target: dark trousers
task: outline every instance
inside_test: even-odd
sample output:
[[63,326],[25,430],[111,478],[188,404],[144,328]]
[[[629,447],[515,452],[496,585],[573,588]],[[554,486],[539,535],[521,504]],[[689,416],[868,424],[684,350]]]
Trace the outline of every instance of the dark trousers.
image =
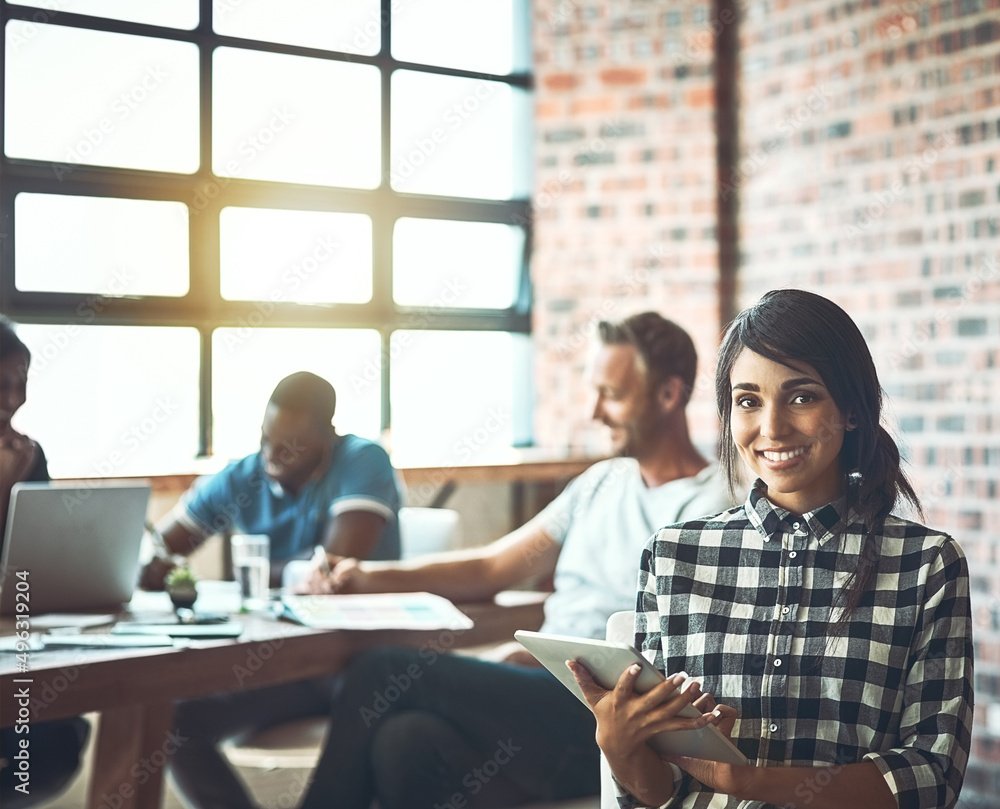
[[331,732],[301,809],[367,809],[375,797],[381,809],[446,809],[504,807],[528,801],[580,797],[599,792],[599,752],[594,738],[596,726],[592,713],[546,670],[492,663],[457,655],[438,655],[427,650],[381,648],[358,655],[345,672],[331,711]]
[[[80,716],[74,718],[32,723],[27,734],[18,734],[14,727],[3,728],[0,735],[4,765],[0,773],[0,802],[5,809],[22,809],[55,797],[69,784],[80,764],[80,756],[89,735],[90,724]],[[24,782],[16,776],[19,769],[18,751],[24,750],[21,744],[22,739],[28,741],[30,791],[27,795],[16,787]]]
[[180,742],[169,766],[177,790],[191,805],[200,809],[256,809],[256,804],[247,793],[243,783],[219,748],[219,742],[225,739],[303,717],[325,715],[330,711],[333,678],[319,678],[250,690],[227,693],[177,703],[175,707],[175,721]]
[[580,797],[599,792],[598,750],[594,738],[596,726],[591,712],[545,670],[485,662],[474,658],[421,650],[382,648],[360,653],[338,678],[299,682],[178,703],[177,728],[183,740],[171,763],[175,784],[190,803],[200,809],[251,809],[254,805],[217,746],[220,740],[238,733],[298,717],[329,713],[332,729],[301,809],[368,808],[376,797],[381,809],[477,809],[512,806],[526,801]]

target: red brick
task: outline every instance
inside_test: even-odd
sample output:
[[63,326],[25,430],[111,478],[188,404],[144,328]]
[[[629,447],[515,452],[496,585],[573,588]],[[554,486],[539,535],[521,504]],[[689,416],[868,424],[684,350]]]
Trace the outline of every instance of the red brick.
[[536,118],[540,119],[559,118],[565,118],[566,114],[566,106],[562,101],[546,100],[544,101],[536,99],[534,108]]
[[571,115],[592,115],[612,112],[617,107],[617,101],[612,95],[605,95],[576,99],[571,103],[570,112]]
[[646,83],[648,73],[646,69],[640,68],[612,68],[603,70],[599,73],[601,82],[606,85],[616,86],[623,85],[634,85]]
[[696,88],[688,91],[685,95],[685,103],[688,107],[697,108],[711,107],[714,102],[714,89],[710,86]]
[[542,80],[542,84],[546,90],[550,90],[555,92],[566,91],[574,89],[579,85],[579,77],[571,73],[556,73],[545,76]]

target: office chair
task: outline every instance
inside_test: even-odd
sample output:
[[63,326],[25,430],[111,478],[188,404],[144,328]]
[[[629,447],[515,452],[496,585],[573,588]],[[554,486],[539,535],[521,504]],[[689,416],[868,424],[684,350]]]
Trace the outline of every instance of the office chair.
[[[634,643],[634,627],[635,615],[634,611],[620,611],[612,614],[608,619],[606,631],[606,640],[615,642]],[[601,775],[601,792],[600,809],[619,809],[614,789],[611,771],[602,752],[600,759]]]

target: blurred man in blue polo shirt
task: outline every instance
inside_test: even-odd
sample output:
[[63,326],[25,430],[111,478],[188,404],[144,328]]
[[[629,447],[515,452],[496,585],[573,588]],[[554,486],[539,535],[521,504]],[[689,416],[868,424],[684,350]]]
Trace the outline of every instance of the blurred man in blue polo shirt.
[[[148,589],[159,588],[178,554],[188,554],[213,533],[267,534],[270,538],[272,585],[280,582],[282,569],[291,559],[309,559],[318,543],[334,554],[356,555],[375,560],[399,559],[400,542],[397,517],[401,499],[396,474],[383,447],[352,434],[338,435],[332,424],[337,399],[330,383],[311,373],[298,372],[280,381],[270,398],[263,419],[260,450],[195,485],[164,520],[160,531],[165,546],[146,568],[140,584]],[[170,766],[177,788],[192,806],[215,806],[216,790],[245,797],[244,788],[217,746],[222,738],[272,724],[328,711],[331,679],[321,678],[179,702],[176,706],[177,733],[184,739]]]
[[400,546],[397,516],[401,498],[395,472],[383,447],[352,434],[338,435],[332,423],[336,402],[335,390],[326,380],[305,371],[284,378],[273,391],[263,417],[260,450],[202,481],[189,490],[159,528],[165,545],[145,568],[139,585],[147,589],[162,589],[165,576],[180,555],[188,555],[208,537],[218,533],[267,534],[270,538],[272,586],[280,583],[283,567],[293,559],[308,559],[320,543],[334,554],[378,560],[398,559]]

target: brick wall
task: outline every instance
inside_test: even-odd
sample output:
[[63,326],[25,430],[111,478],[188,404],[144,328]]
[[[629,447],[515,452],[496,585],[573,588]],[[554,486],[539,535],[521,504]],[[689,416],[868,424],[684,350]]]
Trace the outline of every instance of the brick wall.
[[769,4],[742,24],[742,161],[724,179],[740,192],[742,261],[738,276],[738,304],[747,306],[769,287],[805,287],[833,298],[855,317],[869,341],[929,524],[953,534],[967,552],[972,568],[977,656],[977,701],[974,757],[962,805],[995,805],[1000,791],[1000,503],[1000,264],[1000,2],[831,3],[798,1]]
[[[869,341],[889,398],[889,413],[930,524],[955,535],[970,558],[975,609],[977,705],[973,755],[961,806],[996,806],[1000,786],[1000,315],[1000,0],[861,2],[786,0],[750,3],[741,27],[741,161],[720,171],[721,191],[740,195],[741,265],[737,274],[737,309],[752,302],[766,289],[787,285],[813,289],[838,301],[856,318]],[[717,312],[711,57],[713,19],[707,2],[539,0],[534,4],[537,86],[537,163],[534,276],[538,443],[561,446],[593,439],[585,424],[582,331],[595,317],[655,307],[692,330],[702,356],[702,379],[709,380],[720,329]],[[691,408],[698,439],[711,444],[716,427],[711,398],[704,383]]]
[[[541,1],[533,4],[537,91],[536,124],[535,242],[532,266],[538,407],[535,428],[536,442],[547,447],[600,446],[604,433],[589,422],[591,394],[583,376],[589,337],[593,322],[653,308],[689,329],[698,346],[704,379],[711,379],[719,326],[716,310],[715,172],[712,118],[711,37],[696,40],[688,36],[707,19],[709,3]],[[701,386],[690,407],[695,442],[713,447],[717,429],[709,386]]]

